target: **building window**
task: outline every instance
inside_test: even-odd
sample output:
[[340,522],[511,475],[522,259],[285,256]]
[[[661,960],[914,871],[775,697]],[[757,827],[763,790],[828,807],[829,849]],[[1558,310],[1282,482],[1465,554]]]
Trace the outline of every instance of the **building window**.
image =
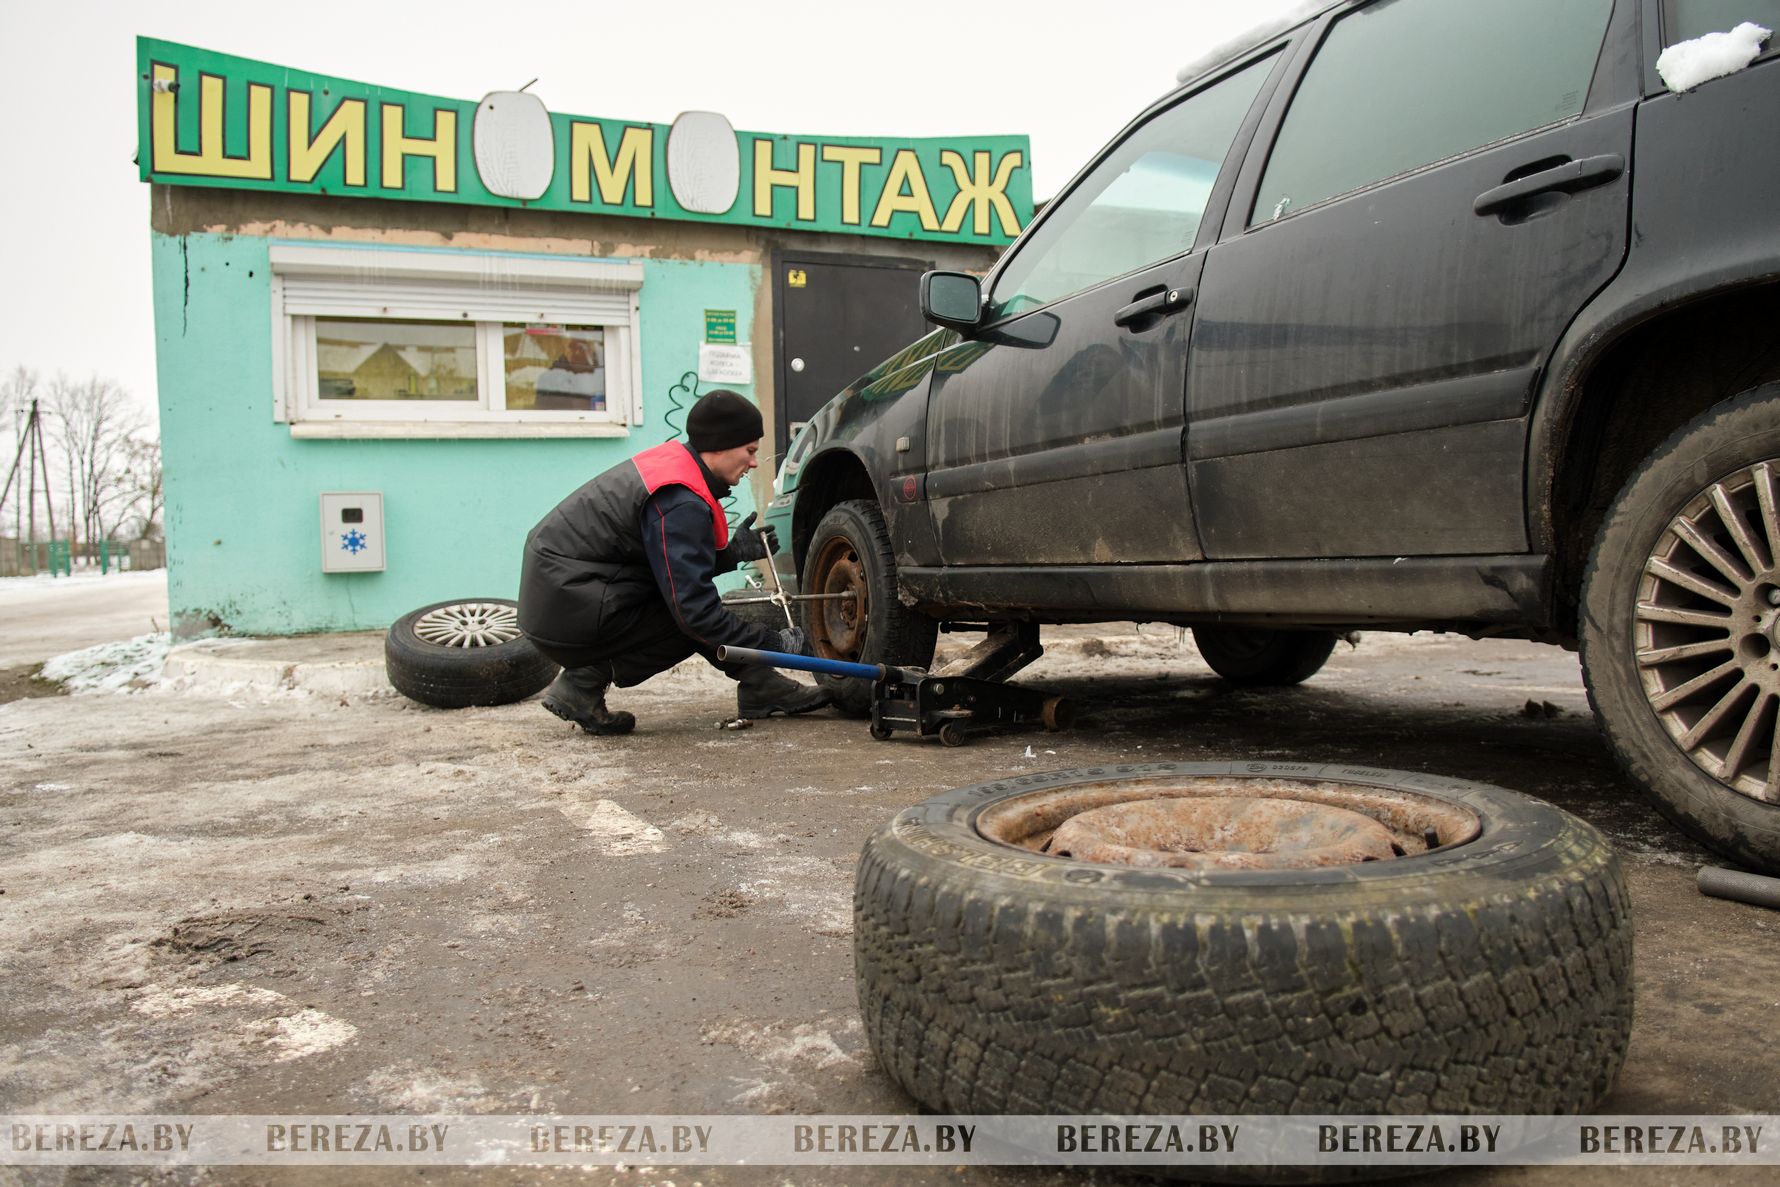
[[276,416],[304,436],[620,435],[642,419],[638,365],[638,293],[643,279],[641,264],[464,253],[278,244],[272,246]]
[[458,324],[395,320],[381,321],[317,317],[314,321],[317,399],[324,402],[339,400],[390,400],[477,401],[476,327]]
[[605,411],[607,407],[604,329],[596,326],[526,325],[507,324],[502,328],[506,402],[508,410]]

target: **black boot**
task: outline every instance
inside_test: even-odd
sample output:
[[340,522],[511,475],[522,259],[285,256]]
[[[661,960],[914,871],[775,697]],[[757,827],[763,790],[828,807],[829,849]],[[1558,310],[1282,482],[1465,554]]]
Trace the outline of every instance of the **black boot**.
[[578,724],[586,733],[598,735],[617,735],[630,733],[637,723],[634,715],[626,711],[610,712],[605,705],[604,695],[610,679],[593,667],[563,670],[545,691],[542,704],[544,708],[561,719]]
[[827,689],[803,685],[765,666],[750,666],[738,674],[737,713],[740,718],[754,719],[805,713],[830,703],[831,697]]

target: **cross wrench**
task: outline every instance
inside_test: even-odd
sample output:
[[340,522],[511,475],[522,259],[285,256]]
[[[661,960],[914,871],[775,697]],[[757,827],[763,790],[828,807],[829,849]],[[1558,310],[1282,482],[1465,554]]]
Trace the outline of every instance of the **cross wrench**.
[[[777,576],[773,557],[771,553],[765,558],[765,567],[772,586],[772,593],[771,600],[778,604],[783,611],[787,620],[788,628],[796,631],[797,627],[791,612],[788,599],[784,593]],[[776,537],[773,542],[777,544]]]

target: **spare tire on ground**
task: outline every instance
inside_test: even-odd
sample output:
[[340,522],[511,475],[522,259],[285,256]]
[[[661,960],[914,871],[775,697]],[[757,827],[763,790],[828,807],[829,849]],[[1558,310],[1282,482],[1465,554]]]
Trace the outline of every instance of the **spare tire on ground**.
[[[1632,1023],[1632,934],[1627,892],[1615,856],[1595,828],[1546,803],[1487,785],[1372,768],[1245,763],[1123,765],[1031,776],[950,791],[904,811],[865,845],[854,892],[857,987],[868,1039],[886,1073],[926,1109],[957,1114],[1568,1114],[1590,1110],[1615,1082]],[[1256,1169],[1229,1168],[1227,1177],[1264,1178]]]
[[519,628],[516,603],[508,599],[483,598],[446,601],[423,607],[399,618],[387,632],[385,647],[386,675],[397,691],[418,702],[440,708],[501,705],[522,700],[543,690],[555,677],[560,667],[537,651]]

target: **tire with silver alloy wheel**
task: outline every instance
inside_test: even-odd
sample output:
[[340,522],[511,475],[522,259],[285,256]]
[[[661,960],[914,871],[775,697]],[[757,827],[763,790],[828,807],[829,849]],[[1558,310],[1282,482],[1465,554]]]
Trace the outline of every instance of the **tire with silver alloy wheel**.
[[1718,405],[1676,432],[1647,459],[1618,495],[1599,532],[1583,590],[1580,638],[1585,679],[1600,725],[1625,772],[1674,822],[1707,846],[1754,870],[1780,875],[1780,468],[1780,384],[1768,384]]
[[397,620],[387,632],[385,650],[387,678],[397,691],[418,702],[440,708],[501,705],[518,701],[542,691],[556,676],[559,666],[539,653],[519,628],[515,601],[487,598],[446,601],[417,609]]
[[[856,979],[866,1035],[885,1073],[926,1109],[950,1113],[1159,1115],[1469,1113],[1571,1114],[1591,1110],[1615,1082],[1632,1025],[1631,906],[1617,859],[1597,829],[1549,804],[1495,787],[1422,774],[1357,767],[1228,762],[1115,766],[1026,776],[949,791],[905,810],[866,843],[854,893]],[[1195,1168],[1194,1178],[1351,1179],[1354,1168]]]

